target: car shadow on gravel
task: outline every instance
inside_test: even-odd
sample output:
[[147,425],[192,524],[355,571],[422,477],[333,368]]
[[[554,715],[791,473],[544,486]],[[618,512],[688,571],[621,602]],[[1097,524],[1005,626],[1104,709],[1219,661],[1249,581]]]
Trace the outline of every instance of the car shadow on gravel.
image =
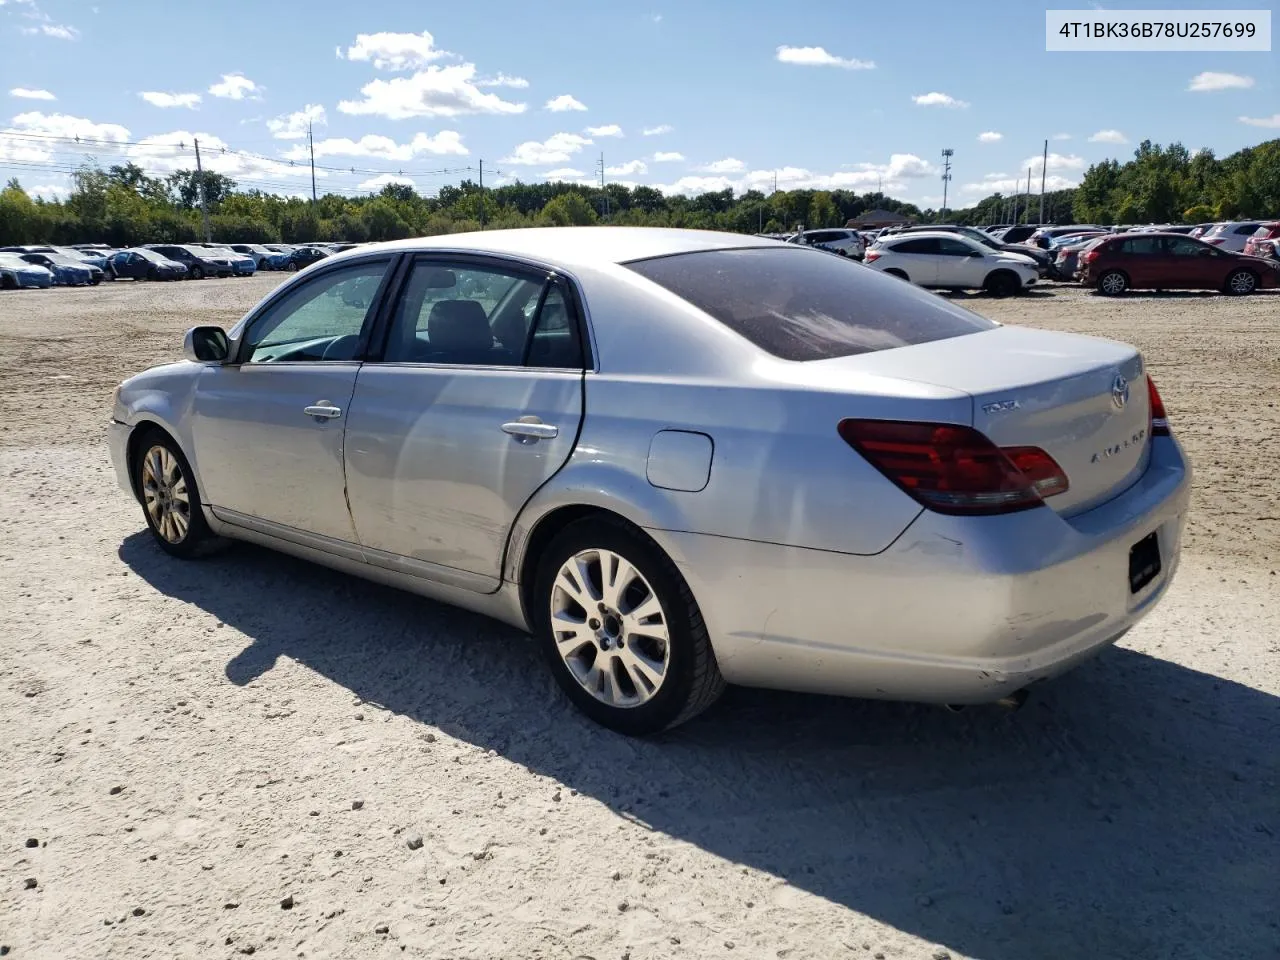
[[161,593],[193,603],[252,639],[226,667],[228,681],[242,685],[270,670],[281,655],[296,660],[363,699],[523,764],[661,832],[967,956],[993,960],[1036,958],[1259,958],[1280,956],[1280,753],[1280,698],[1133,651],[1116,648],[1037,691],[1018,714],[985,707],[954,715],[933,707],[733,689],[704,717],[656,739],[633,741],[596,727],[568,706],[524,636],[486,619],[255,547],[241,546],[200,563],[176,563],[138,533],[120,547],[121,560]]

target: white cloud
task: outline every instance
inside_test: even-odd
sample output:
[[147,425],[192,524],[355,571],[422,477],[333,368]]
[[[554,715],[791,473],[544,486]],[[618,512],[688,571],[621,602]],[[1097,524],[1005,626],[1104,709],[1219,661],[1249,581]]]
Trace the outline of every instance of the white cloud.
[[1068,133],[1056,133],[1050,138],[1056,141],[1064,141],[1072,139],[1072,135]]
[[995,131],[986,131],[979,134],[977,138],[979,142],[986,143],[993,143],[998,142],[1003,139],[1003,134]]
[[[469,151],[461,142],[461,136],[457,131],[444,130],[432,136],[419,131],[408,143],[399,144],[389,137],[378,135],[366,135],[357,140],[346,138],[331,138],[313,142],[316,158],[334,156],[369,157],[397,161],[406,161],[423,154],[436,155],[467,155]],[[305,144],[296,144],[283,154],[285,159],[299,161],[308,159],[311,153]]]
[[609,166],[605,168],[605,174],[612,176],[622,176],[641,175],[647,173],[648,169],[647,164],[642,160],[633,160],[622,164],[613,166]]
[[532,165],[545,165],[565,162],[593,141],[577,134],[560,132],[553,135],[544,142],[530,141],[519,144],[510,155],[499,162],[507,164]]
[[48,200],[57,200],[65,198],[70,192],[70,187],[67,183],[60,185],[36,185],[26,188],[27,193],[32,196],[42,198]]
[[357,190],[377,191],[390,184],[414,186],[414,182],[410,178],[394,174],[382,174],[357,184]]
[[452,117],[467,114],[517,114],[525,111],[526,104],[506,101],[496,94],[483,92],[475,84],[476,67],[471,62],[446,66],[432,66],[406,77],[397,77],[390,80],[375,79],[361,88],[362,100],[344,100],[337,105],[340,112],[356,115],[379,115],[393,120],[421,116],[437,116]]
[[78,38],[79,32],[75,27],[46,22],[33,27],[21,27],[21,33],[28,35],[42,35],[56,39],[73,40]]
[[571,95],[565,94],[553,98],[547,101],[545,105],[545,109],[552,112],[583,111],[587,110],[587,107]]
[[652,158],[653,162],[672,162],[683,161],[685,158],[683,154],[673,151],[659,151],[654,154]]
[[498,87],[506,87],[523,89],[529,87],[529,81],[521,77],[509,76],[500,72],[492,77],[485,77],[475,80],[476,86],[485,87],[491,86]]
[[1245,89],[1252,88],[1256,81],[1251,77],[1228,73],[1205,71],[1193,77],[1188,86],[1188,91],[1203,92],[1219,91],[1230,89]]
[[781,45],[776,48],[776,58],[779,62],[809,66],[833,66],[853,70],[875,69],[875,62],[841,57],[830,53],[820,46],[808,47],[798,47]]
[[1041,170],[1042,164],[1049,171],[1083,170],[1085,166],[1084,158],[1077,155],[1063,155],[1052,151],[1046,158],[1040,155],[1025,159],[1019,169],[1031,168],[1037,176]]
[[1239,121],[1248,125],[1265,128],[1280,129],[1280,112],[1269,117],[1257,117],[1239,116]]
[[884,164],[860,163],[852,168],[831,174],[824,174],[797,167],[785,167],[774,170],[752,170],[744,172],[737,179],[726,176],[686,176],[669,185],[653,185],[665,192],[695,195],[702,192],[732,189],[739,193],[752,189],[767,193],[772,190],[775,178],[779,189],[874,190],[882,185],[885,192],[902,192],[908,189],[910,181],[937,175],[938,167],[912,154],[895,154]]
[[306,136],[309,125],[327,125],[326,111],[322,105],[306,104],[302,110],[277,117],[267,121],[267,126],[276,139],[300,139]]
[[1116,144],[1124,144],[1129,142],[1122,132],[1112,129],[1104,129],[1095,133],[1088,138],[1090,142]]
[[[1002,173],[992,173],[986,175],[980,182],[966,183],[960,189],[967,193],[985,195],[996,193],[1010,194],[1018,192],[1026,192],[1028,188],[1026,177],[1011,177]],[[1045,192],[1072,188],[1078,186],[1078,181],[1056,174],[1050,174],[1045,179]],[[1032,196],[1038,195],[1039,185],[1039,168],[1037,159],[1037,165],[1034,169],[1032,177]]]
[[13,118],[11,132],[19,132],[66,138],[79,138],[83,140],[121,142],[128,140],[131,133],[125,126],[107,123],[96,123],[90,120],[63,114],[45,114],[38,111],[21,113]]
[[571,168],[558,168],[547,172],[542,176],[548,180],[566,180],[577,179],[585,177],[585,172]]
[[642,129],[642,136],[651,136],[667,134],[674,131],[674,127],[668,124],[661,124],[656,126]]
[[172,108],[179,107],[193,109],[202,102],[202,96],[197,93],[183,93],[179,94],[153,91],[146,91],[139,94],[142,99],[151,105],[162,108]]
[[703,172],[713,174],[725,174],[742,172],[746,167],[744,162],[735,158],[729,157],[707,164],[699,169]]
[[912,97],[914,103],[921,106],[940,106],[948,108],[967,108],[970,103],[955,98],[948,94],[940,92],[931,92],[921,95],[916,95]]
[[255,99],[261,95],[262,88],[258,84],[239,73],[223,74],[221,81],[210,86],[208,92],[216,97],[234,100]]
[[16,87],[9,91],[10,95],[17,98],[53,101],[57,99],[55,95],[47,90]]
[[610,125],[591,127],[586,128],[585,132],[588,136],[595,137],[621,137],[624,135],[621,127],[615,123]]
[[346,50],[337,49],[338,57],[350,61],[372,62],[375,69],[397,71],[422,67],[433,61],[453,55],[434,46],[434,37],[424,30],[421,34],[382,32],[371,34],[358,34],[355,43]]

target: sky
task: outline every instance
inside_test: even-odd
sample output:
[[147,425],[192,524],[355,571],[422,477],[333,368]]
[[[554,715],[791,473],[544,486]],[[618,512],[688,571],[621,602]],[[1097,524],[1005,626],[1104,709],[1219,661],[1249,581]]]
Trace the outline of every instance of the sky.
[[[723,189],[876,189],[926,207],[942,206],[941,150],[954,150],[947,206],[962,207],[1030,178],[1038,192],[1042,149],[1048,138],[1047,189],[1075,186],[1089,165],[1110,157],[1127,159],[1143,138],[1224,154],[1280,135],[1280,54],[1273,52],[1121,53],[1045,52],[1045,9],[1071,5],[1019,0],[806,3],[794,5],[753,0],[511,0],[266,3],[159,3],[152,0],[0,0],[0,174],[47,198],[67,193],[70,172],[90,157],[104,165],[131,160],[155,176],[194,166],[197,139],[205,165],[251,188],[309,196],[308,122],[314,139],[318,191],[355,195],[404,181],[426,194],[484,171],[485,186],[553,179],[599,182],[602,164],[605,180],[690,194]],[[1123,9],[1267,9],[1269,4],[1239,0],[1226,3],[1124,0]]]

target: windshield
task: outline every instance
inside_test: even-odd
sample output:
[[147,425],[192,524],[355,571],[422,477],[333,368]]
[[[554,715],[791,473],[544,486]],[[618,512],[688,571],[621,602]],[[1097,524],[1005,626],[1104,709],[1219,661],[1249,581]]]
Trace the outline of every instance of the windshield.
[[804,361],[847,356],[945,339],[994,328],[997,324],[918,288],[864,267],[848,259],[793,246],[694,252],[631,262],[623,265],[683,298],[766,352],[785,360]]
[[168,261],[170,259],[162,254],[155,251],[144,249],[138,249],[125,252],[135,253],[150,261],[159,263]]
[[10,269],[24,269],[31,268],[39,265],[34,265],[22,259],[18,255],[10,253],[0,253],[0,265]]

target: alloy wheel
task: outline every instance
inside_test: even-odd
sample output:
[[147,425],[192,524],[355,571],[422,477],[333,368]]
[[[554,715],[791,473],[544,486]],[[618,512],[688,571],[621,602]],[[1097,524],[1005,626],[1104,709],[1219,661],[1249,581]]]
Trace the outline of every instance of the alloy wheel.
[[1123,292],[1126,286],[1126,282],[1123,276],[1119,273],[1113,272],[1104,276],[1101,281],[1101,287],[1104,293],[1111,294],[1117,294]]
[[1233,293],[1240,294],[1247,294],[1252,292],[1255,286],[1256,281],[1253,275],[1246,271],[1240,271],[1232,275],[1229,282],[1230,288]]
[[181,544],[186,537],[191,523],[190,503],[185,476],[177,459],[169,449],[161,445],[153,445],[147,452],[143,460],[141,477],[144,506],[155,531],[170,544]]
[[646,578],[622,555],[605,549],[587,549],[574,554],[561,566],[555,578],[550,597],[551,629],[557,652],[578,684],[596,699],[612,707],[631,708],[647,703],[662,688],[670,663],[668,619],[656,592]]

